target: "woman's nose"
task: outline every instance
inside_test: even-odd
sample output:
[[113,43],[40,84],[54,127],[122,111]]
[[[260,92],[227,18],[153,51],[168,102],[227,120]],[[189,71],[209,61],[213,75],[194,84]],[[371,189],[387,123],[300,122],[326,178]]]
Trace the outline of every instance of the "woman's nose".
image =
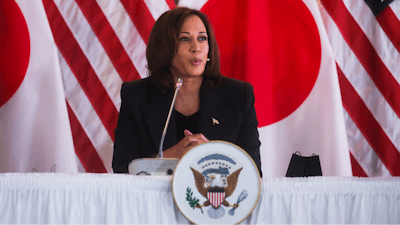
[[201,50],[200,43],[196,40],[194,41],[192,41],[191,46],[191,52],[199,52]]

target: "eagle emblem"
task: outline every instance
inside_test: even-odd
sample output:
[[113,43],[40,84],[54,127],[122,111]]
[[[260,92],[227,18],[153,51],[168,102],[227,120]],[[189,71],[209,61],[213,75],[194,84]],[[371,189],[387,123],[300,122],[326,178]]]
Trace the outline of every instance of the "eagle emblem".
[[232,205],[226,200],[229,197],[233,194],[236,188],[239,176],[243,168],[238,161],[229,156],[218,153],[208,155],[204,156],[192,163],[190,168],[193,174],[195,180],[195,184],[198,191],[203,197],[207,199],[203,204],[198,204],[198,199],[194,208],[199,208],[203,214],[202,207],[209,207],[208,214],[211,218],[216,219],[223,217],[225,215],[225,211],[224,207],[233,207],[229,212],[230,215],[234,215],[234,211],[238,208],[240,202],[244,200],[247,196],[246,190],[242,191],[237,202]]

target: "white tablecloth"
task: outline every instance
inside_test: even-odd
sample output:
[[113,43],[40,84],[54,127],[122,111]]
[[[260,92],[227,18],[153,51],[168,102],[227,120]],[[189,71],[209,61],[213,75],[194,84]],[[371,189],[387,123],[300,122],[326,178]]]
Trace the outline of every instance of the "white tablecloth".
[[[76,174],[32,173],[20,174],[16,173],[0,174],[0,223],[5,224],[59,224],[63,223],[84,224],[102,224],[106,223],[117,224],[125,223],[134,224],[164,224],[189,223],[180,213],[173,200],[170,177],[137,177],[129,175],[105,174]],[[400,178],[361,178],[339,177],[314,177],[312,178],[286,178],[262,179],[262,189],[258,203],[253,212],[243,223],[248,224],[332,223],[337,224],[349,223],[356,224],[379,224],[400,223]]]

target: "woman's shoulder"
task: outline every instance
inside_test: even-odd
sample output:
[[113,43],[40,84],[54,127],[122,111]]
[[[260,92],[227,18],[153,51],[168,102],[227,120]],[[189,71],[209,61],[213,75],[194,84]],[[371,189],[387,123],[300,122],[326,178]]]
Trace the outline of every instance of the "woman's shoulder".
[[254,93],[252,85],[248,82],[243,81],[236,79],[223,76],[223,83],[218,87],[219,91],[217,92],[226,97],[226,101],[233,101],[237,102],[241,99],[245,99],[247,101],[251,101],[249,100],[254,99]]
[[222,76],[222,84],[219,86],[223,89],[225,89],[235,91],[242,90],[244,91],[250,89],[252,90],[253,89],[252,85],[248,82],[243,81],[236,79],[224,76]]
[[131,94],[138,93],[143,93],[141,94],[147,93],[147,92],[152,90],[154,91],[158,89],[149,79],[148,77],[146,78],[145,78],[137,80],[127,81],[122,84],[121,93],[122,94],[127,93]]
[[130,81],[126,82],[123,83],[121,89],[121,100],[130,102],[133,101],[137,103],[140,103],[148,101],[148,99],[155,95],[162,95],[162,94],[159,88],[152,82],[147,78],[142,78],[144,79]]
[[148,85],[149,81],[148,77],[137,80],[127,81],[123,82],[122,87],[124,89],[134,90],[144,88]]

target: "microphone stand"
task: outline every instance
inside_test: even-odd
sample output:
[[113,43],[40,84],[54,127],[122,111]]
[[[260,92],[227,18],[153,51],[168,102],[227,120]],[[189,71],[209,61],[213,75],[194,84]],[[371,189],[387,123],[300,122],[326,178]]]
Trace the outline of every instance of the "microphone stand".
[[128,167],[129,174],[142,175],[172,175],[179,160],[180,159],[169,159],[171,158],[165,159],[163,157],[163,145],[166,134],[167,129],[175,102],[178,91],[182,85],[182,80],[180,77],[176,82],[176,87],[173,99],[170,108],[165,126],[162,134],[159,148],[159,152],[156,158],[139,158],[132,161],[131,162]]
[[182,85],[183,82],[181,78],[178,78],[178,79],[175,84],[176,86],[175,92],[173,98],[169,111],[166,123],[162,134],[160,143],[159,148],[159,152],[157,158],[163,158],[163,145],[166,134],[167,129],[174,106],[176,98],[178,91]]

